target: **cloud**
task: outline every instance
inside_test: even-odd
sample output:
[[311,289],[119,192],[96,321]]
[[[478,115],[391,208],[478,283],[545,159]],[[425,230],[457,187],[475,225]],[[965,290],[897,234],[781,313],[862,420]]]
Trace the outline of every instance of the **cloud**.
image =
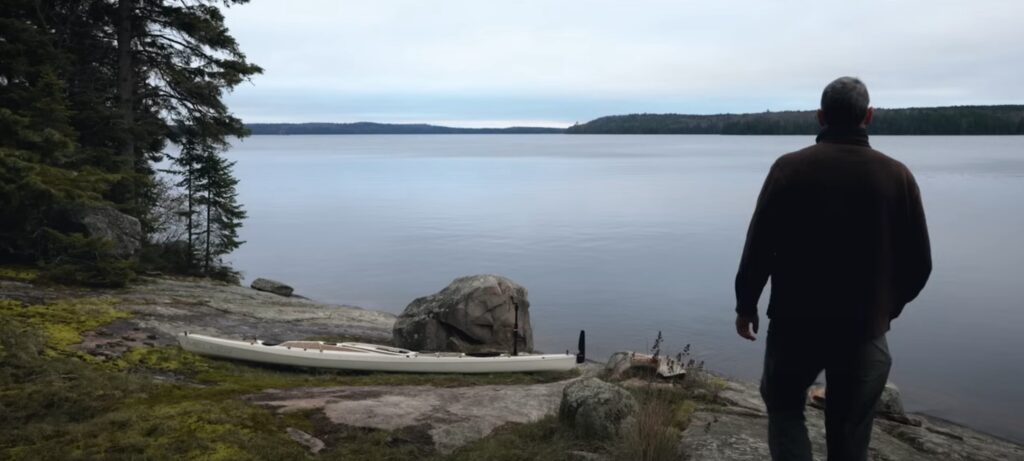
[[[875,103],[884,107],[981,103],[1021,103],[1024,93],[1017,82],[1024,69],[1024,44],[1018,28],[1024,21],[1024,2],[997,0],[966,2],[873,0],[857,2],[784,1],[680,1],[532,0],[510,1],[449,0],[305,1],[257,2],[228,9],[228,24],[248,56],[267,71],[228,99],[235,111],[244,118],[292,119],[345,116],[354,119],[415,119],[419,113],[450,120],[549,120],[567,122],[613,113],[651,111],[706,112],[775,110],[813,107],[823,85],[838,75],[859,75],[870,85]],[[324,110],[325,100],[350,109]]]

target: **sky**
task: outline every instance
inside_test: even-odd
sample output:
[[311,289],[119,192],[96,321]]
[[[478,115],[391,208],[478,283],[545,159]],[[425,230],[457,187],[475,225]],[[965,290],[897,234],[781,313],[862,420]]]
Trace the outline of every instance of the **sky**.
[[431,123],[464,127],[567,126],[606,115],[633,113],[713,113],[816,109],[822,88],[836,76],[857,75],[867,83],[874,106],[887,108],[974,104],[1024,104],[1024,0],[861,0],[857,1],[795,0],[365,0],[255,0],[225,10],[227,25],[249,59],[265,70],[225,98],[233,112],[247,122],[348,122]]

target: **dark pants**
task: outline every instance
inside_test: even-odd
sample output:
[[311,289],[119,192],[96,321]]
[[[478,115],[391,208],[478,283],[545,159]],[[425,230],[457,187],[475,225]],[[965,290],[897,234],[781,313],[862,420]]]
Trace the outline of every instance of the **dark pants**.
[[828,328],[781,324],[773,321],[769,328],[763,374],[760,390],[767,407],[769,418],[769,445],[773,461],[812,461],[811,446],[805,424],[804,412],[808,390],[823,369],[826,375],[826,436],[829,461],[866,461],[876,404],[885,386],[891,365],[891,361],[885,336],[869,339],[835,333],[843,326]]

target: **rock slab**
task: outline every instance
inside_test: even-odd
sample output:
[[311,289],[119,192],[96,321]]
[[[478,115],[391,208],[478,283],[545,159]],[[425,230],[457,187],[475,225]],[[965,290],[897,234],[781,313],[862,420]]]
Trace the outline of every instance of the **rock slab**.
[[246,397],[248,401],[275,408],[281,412],[318,409],[333,423],[393,431],[405,428],[425,428],[439,452],[446,453],[489,434],[497,427],[510,422],[519,423],[533,422],[555,413],[567,381],[534,385],[497,385],[451,388],[440,388],[429,386],[375,386],[324,388],[307,388],[272,390]]
[[507,352],[512,350],[513,340],[513,328],[517,321],[515,305],[518,304],[518,338],[519,352],[529,352],[533,350],[533,337],[526,289],[507,278],[496,275],[476,275],[458,278],[438,293],[416,299],[410,303],[396,321],[393,332],[395,346],[421,351],[480,352]]
[[311,338],[333,338],[379,343],[389,343],[395,318],[393,314],[362,309],[355,306],[321,303],[293,296],[288,298],[239,286],[202,279],[161,277],[149,278],[123,289],[110,290],[52,286],[36,286],[0,280],[0,299],[10,299],[36,304],[77,297],[109,296],[119,299],[118,309],[132,313],[132,318],[119,320],[96,331],[83,334],[83,345],[109,343],[107,336],[120,340],[125,334],[135,335],[141,332],[143,337],[126,341],[125,347],[136,347],[135,343],[150,341],[157,345],[177,345],[177,335],[184,331],[226,338],[256,338],[273,342]]
[[633,396],[623,388],[594,378],[586,378],[575,382],[565,387],[559,409],[559,418],[575,430],[577,434],[585,438],[604,440],[616,437],[630,421],[637,408],[637,404]]
[[325,447],[325,443],[319,439],[303,431],[290,427],[285,430],[291,439],[304,446],[313,454],[317,454]]
[[[731,383],[722,394],[725,405],[704,405],[695,412],[681,439],[682,449],[689,460],[724,461],[764,460],[770,458],[767,441],[767,416],[760,401],[756,385],[745,383]],[[876,417],[869,449],[869,461],[923,461],[927,460],[972,461],[1024,460],[1024,447],[956,425],[922,415],[913,415],[922,423],[915,426]],[[824,411],[809,406],[805,412],[808,431],[813,450],[813,460],[822,461],[826,459]]]
[[293,294],[294,290],[291,286],[274,280],[263,278],[257,278],[250,284],[251,288],[256,290],[273,293],[281,296],[288,297]]

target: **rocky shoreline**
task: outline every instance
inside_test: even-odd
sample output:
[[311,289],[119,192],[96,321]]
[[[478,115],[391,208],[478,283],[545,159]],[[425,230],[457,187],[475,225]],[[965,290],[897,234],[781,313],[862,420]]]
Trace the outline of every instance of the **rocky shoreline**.
[[[211,281],[185,278],[153,277],[125,289],[93,290],[37,285],[20,281],[0,280],[0,299],[34,306],[72,298],[106,297],[116,300],[113,308],[128,315],[81,334],[81,343],[72,347],[100,361],[114,361],[134,350],[176,345],[175,335],[184,330],[225,337],[258,337],[269,340],[307,338],[338,339],[390,342],[396,316],[351,306],[327,304],[298,297],[289,297]],[[484,439],[508,423],[529,424],[556,415],[564,388],[581,377],[574,375],[552,382],[474,386],[392,385],[268,388],[243,396],[241,400],[284,414],[300,411],[329,422],[332,427],[352,427],[396,431],[434,447],[429,451],[445,455],[477,440]],[[682,454],[692,460],[767,460],[765,411],[754,384],[723,380],[715,395],[698,401],[678,442]],[[876,424],[870,455],[875,460],[1024,460],[1024,446],[925,415],[911,415],[919,426],[880,418]],[[807,416],[817,459],[823,459],[824,424],[822,411],[809,406]],[[331,434],[289,428],[289,436],[304,447],[330,448]],[[584,367],[584,376],[601,375],[603,365],[589,364]]]

